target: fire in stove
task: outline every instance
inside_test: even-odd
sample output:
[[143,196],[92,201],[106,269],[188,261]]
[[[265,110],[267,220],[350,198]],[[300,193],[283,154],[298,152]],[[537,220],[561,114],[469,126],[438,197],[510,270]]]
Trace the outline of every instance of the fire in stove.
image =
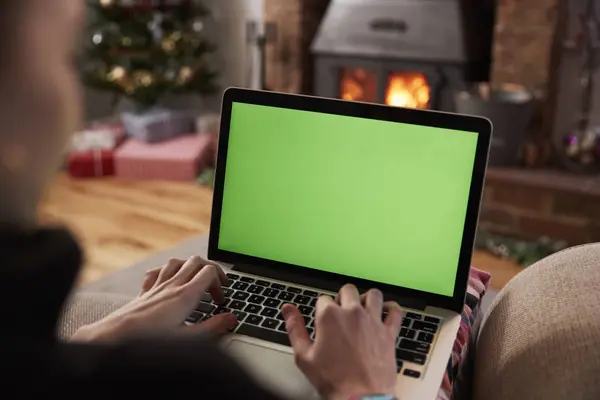
[[[429,106],[431,95],[431,90],[424,73],[404,72],[396,72],[389,75],[385,96],[385,104],[393,106],[410,108],[427,109]],[[345,100],[369,102],[377,102],[377,77],[374,73],[362,68],[345,68],[341,74],[340,91],[340,98]]]
[[425,109],[429,108],[430,94],[430,87],[424,74],[420,73],[409,73],[399,72],[391,74],[388,80],[386,92],[385,103],[392,106],[421,109]]

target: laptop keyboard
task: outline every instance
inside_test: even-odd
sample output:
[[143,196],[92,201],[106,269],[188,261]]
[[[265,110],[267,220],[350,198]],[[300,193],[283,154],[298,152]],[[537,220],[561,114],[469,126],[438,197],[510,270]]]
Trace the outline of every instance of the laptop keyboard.
[[[315,338],[314,314],[317,297],[325,293],[304,289],[291,285],[264,280],[232,273],[227,273],[229,280],[222,288],[226,300],[224,304],[215,304],[209,294],[205,293],[199,305],[185,322],[192,323],[199,323],[219,314],[229,312],[235,314],[239,323],[233,332],[287,346],[291,345],[286,332],[284,318],[280,311],[283,304],[292,303],[296,305],[304,317],[307,330],[311,339]],[[441,323],[439,318],[414,312],[407,312],[403,320],[396,347],[397,371],[409,377],[419,378],[422,373],[404,365],[406,362],[424,366]],[[386,317],[388,313],[384,311],[382,317]]]

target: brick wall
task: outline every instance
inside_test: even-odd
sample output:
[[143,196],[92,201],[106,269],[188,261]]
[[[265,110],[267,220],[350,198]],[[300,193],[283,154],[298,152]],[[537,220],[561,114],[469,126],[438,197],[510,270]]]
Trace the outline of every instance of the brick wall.
[[267,87],[272,90],[294,93],[310,93],[312,85],[312,58],[310,52],[310,45],[330,0],[264,0],[264,8],[265,22],[275,24],[277,33],[275,40],[267,45],[266,56]]
[[479,227],[492,232],[512,235],[528,239],[534,239],[544,236],[565,241],[572,245],[600,241],[600,194],[598,178],[573,176],[566,173],[546,171],[502,170],[491,169],[488,173]]

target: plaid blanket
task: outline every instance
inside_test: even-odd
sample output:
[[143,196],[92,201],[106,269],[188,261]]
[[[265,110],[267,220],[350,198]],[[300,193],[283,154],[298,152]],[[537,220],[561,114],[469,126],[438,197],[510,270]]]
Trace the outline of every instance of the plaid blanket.
[[479,314],[481,300],[486,292],[492,275],[484,271],[471,267],[466,300],[462,313],[461,325],[458,332],[456,340],[454,344],[453,351],[448,363],[447,370],[442,383],[438,396],[438,400],[450,400],[452,397],[452,385],[457,375],[463,360],[464,350],[468,342],[472,327]]

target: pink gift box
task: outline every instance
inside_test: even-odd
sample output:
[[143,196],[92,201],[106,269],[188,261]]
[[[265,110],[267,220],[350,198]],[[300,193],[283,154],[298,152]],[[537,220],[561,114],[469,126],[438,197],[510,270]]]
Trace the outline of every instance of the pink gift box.
[[206,135],[198,135],[194,134],[182,136],[158,143],[148,143],[135,139],[129,139],[115,151],[115,176],[126,179],[191,181],[196,179],[198,174],[204,166],[210,153],[210,138]]

